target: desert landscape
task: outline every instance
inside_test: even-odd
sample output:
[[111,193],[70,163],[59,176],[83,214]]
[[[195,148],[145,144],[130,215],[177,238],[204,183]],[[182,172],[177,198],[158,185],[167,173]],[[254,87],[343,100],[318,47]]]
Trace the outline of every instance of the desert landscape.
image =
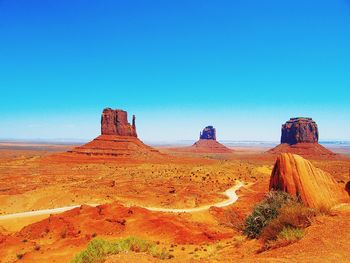
[[350,262],[350,36],[350,0],[316,1],[245,0],[241,1],[175,0],[127,0],[0,0],[0,263],[146,263],[150,262],[179,263],[320,263]]
[[[318,144],[318,126],[311,118],[294,118],[282,126],[281,144],[269,150],[253,147],[242,150],[229,148],[217,142],[215,127],[207,126],[200,135],[200,140],[192,146],[172,148],[160,147],[156,149],[144,144],[137,137],[135,119],[129,124],[126,111],[107,109],[103,111],[101,119],[101,135],[90,142],[80,146],[32,144],[1,142],[0,224],[1,228],[0,251],[1,262],[156,262],[160,261],[179,262],[313,262],[348,262],[349,252],[348,218],[350,214],[350,199],[345,187],[349,179],[350,158],[343,152],[338,154]],[[278,231],[270,225],[279,216],[264,215],[257,211],[275,192],[288,194],[286,204],[280,206],[291,222],[280,223]],[[119,251],[110,252],[105,246],[118,246],[123,243]],[[268,228],[275,235],[263,232]],[[287,229],[292,232],[282,236]]]

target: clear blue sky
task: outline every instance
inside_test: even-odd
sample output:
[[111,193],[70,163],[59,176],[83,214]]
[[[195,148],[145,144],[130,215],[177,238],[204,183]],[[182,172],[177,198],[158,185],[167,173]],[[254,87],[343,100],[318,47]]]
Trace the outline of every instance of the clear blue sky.
[[122,0],[118,1],[60,0],[0,0],[0,138],[68,138],[89,139],[99,134],[100,113],[104,107],[121,108],[137,115],[138,136],[147,141],[197,139],[200,130],[206,125],[215,125],[220,140],[280,140],[280,125],[292,116],[311,116],[319,123],[321,139],[350,139],[350,0],[300,0],[290,1],[272,0],[182,1]]

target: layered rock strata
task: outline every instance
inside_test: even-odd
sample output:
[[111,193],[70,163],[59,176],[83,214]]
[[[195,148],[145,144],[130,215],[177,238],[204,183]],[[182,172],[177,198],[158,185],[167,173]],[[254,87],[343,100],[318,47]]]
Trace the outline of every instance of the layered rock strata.
[[327,207],[329,208],[341,203],[350,201],[345,192],[337,183],[331,175],[315,167],[307,160],[298,155],[288,153],[284,153],[279,155],[275,163],[270,179],[270,190],[277,190],[284,191],[301,200],[306,205],[313,208],[320,208]]
[[133,114],[132,124],[128,123],[127,112],[119,109],[115,110],[108,108],[103,110],[101,118],[101,135],[90,142],[84,145],[75,148],[69,152],[76,154],[80,154],[94,156],[103,156],[126,157],[144,157],[154,155],[160,155],[160,152],[147,145],[137,138],[135,118]]
[[319,134],[318,127],[315,121],[312,120],[312,118],[302,117],[292,118],[284,124],[282,126],[281,133],[281,137],[280,144],[274,148],[267,151],[274,154],[285,153],[292,153],[301,155],[307,157],[330,157],[335,155],[335,154],[318,143],[319,138]]

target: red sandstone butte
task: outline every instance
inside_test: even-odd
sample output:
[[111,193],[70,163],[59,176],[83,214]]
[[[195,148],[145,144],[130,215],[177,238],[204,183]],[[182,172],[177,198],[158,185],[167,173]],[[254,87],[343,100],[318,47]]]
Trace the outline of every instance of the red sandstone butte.
[[190,147],[189,148],[190,151],[198,152],[203,153],[230,153],[233,151],[232,150],[223,145],[216,140],[216,129],[212,126],[208,126],[203,129],[204,130],[200,133],[199,140]]
[[131,126],[128,122],[127,116],[127,112],[123,110],[118,109],[114,110],[110,108],[105,108],[102,113],[101,120],[101,134],[104,135],[130,136],[137,137],[135,121],[135,116],[134,114],[132,120],[132,124]]
[[101,120],[101,135],[90,142],[84,145],[75,148],[69,153],[93,156],[102,156],[125,157],[146,157],[152,155],[161,155],[158,151],[147,145],[137,138],[135,118],[133,114],[132,124],[128,123],[127,112],[119,109],[114,110],[110,108],[105,108],[102,113]]
[[319,135],[318,127],[315,121],[312,120],[312,118],[302,117],[298,117],[296,118],[292,118],[284,124],[282,125],[281,134],[281,144],[270,150],[268,152],[273,154],[288,153],[298,154],[302,156],[312,156],[319,157],[323,156],[328,157],[334,156],[335,154],[318,143]]

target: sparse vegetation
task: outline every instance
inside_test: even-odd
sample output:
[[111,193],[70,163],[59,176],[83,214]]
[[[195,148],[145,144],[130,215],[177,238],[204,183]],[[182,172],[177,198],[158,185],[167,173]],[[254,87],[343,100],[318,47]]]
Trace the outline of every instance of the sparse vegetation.
[[302,205],[301,203],[291,203],[284,206],[279,210],[279,215],[275,219],[271,220],[267,226],[263,229],[260,236],[265,242],[268,241],[276,240],[283,231],[293,229],[302,229],[310,226],[311,222],[311,218],[316,215],[315,211]]
[[304,234],[304,230],[299,228],[289,227],[284,227],[278,234],[276,239],[274,240],[269,241],[265,241],[265,244],[262,250],[262,251],[274,248],[282,247],[295,242],[303,238]]
[[278,239],[282,239],[287,241],[292,242],[296,241],[300,239],[304,236],[304,230],[302,229],[290,227],[284,227],[282,231],[279,233],[278,238]]
[[250,238],[255,238],[260,236],[261,232],[267,225],[270,221],[278,216],[279,210],[282,206],[288,203],[295,202],[293,198],[288,194],[284,192],[276,191],[270,191],[266,196],[264,200],[255,206],[251,214],[246,218],[245,223],[244,233]]
[[267,195],[265,199],[254,208],[252,213],[246,218],[244,233],[250,238],[261,238],[264,242],[265,245],[263,250],[283,246],[297,241],[304,236],[304,231],[303,229],[311,225],[311,218],[317,215],[316,211],[305,206],[301,203],[291,197],[287,193],[272,191]]
[[97,238],[93,239],[88,245],[86,249],[75,256],[71,263],[97,263],[104,262],[105,258],[109,255],[113,255],[122,252],[126,251],[141,252],[149,253],[151,255],[160,259],[167,259],[171,257],[164,249],[160,251],[158,247],[153,243],[139,238],[133,237],[129,237],[121,239],[112,241]]

